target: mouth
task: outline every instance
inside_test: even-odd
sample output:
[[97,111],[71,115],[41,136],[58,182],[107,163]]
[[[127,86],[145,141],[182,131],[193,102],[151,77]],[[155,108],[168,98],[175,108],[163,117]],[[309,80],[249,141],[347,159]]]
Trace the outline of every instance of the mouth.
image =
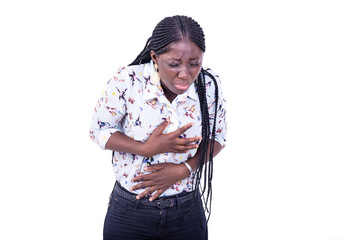
[[182,91],[186,91],[190,86],[189,84],[185,83],[177,83],[179,84],[175,84],[175,86],[178,90]]

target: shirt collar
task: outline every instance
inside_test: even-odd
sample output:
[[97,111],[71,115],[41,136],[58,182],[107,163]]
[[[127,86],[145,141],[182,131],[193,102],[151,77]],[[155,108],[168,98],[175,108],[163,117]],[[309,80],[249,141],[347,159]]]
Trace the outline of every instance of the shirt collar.
[[[162,100],[166,99],[163,90],[161,86],[160,81],[154,84],[151,80],[153,79],[151,79],[156,73],[152,59],[149,63],[144,64],[144,71],[143,92],[143,96],[144,100],[148,100],[152,99],[157,98],[162,102]],[[178,102],[182,102],[186,101],[187,97],[188,97],[198,102],[198,98],[195,87],[195,84],[192,84],[187,91],[182,94],[177,96],[177,97],[174,101]]]

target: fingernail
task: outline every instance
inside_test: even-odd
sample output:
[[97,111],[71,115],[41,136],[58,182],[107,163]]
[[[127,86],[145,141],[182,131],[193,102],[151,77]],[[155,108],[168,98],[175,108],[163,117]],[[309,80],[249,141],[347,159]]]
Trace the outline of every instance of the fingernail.
[[152,202],[153,200],[153,198],[150,198],[149,201]]
[[136,199],[139,200],[140,198],[140,196],[136,196]]

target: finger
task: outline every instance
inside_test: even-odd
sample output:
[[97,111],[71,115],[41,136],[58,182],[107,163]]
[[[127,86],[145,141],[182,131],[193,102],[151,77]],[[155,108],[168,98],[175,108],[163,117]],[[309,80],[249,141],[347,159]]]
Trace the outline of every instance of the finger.
[[169,124],[168,120],[166,120],[162,122],[153,132],[153,133],[162,134],[165,129],[168,125]]
[[148,174],[145,174],[135,177],[130,181],[132,182],[147,181],[148,181],[152,179],[152,173]]
[[156,193],[149,198],[149,200],[150,202],[157,199],[157,198],[161,196],[161,194],[166,190],[159,189]]
[[142,182],[135,185],[130,188],[130,191],[134,191],[140,189],[146,189],[147,187],[151,187],[153,185],[152,182],[148,181],[144,182]]
[[160,164],[156,164],[149,166],[144,167],[144,170],[147,171],[151,172],[158,171],[164,168],[164,164],[158,163]]
[[160,170],[164,168],[166,164],[162,163],[161,163],[153,165],[144,167],[144,170],[152,173],[146,174],[145,174],[135,177],[130,181],[132,182],[149,181],[150,181],[154,180],[159,173],[157,172]]
[[177,145],[174,149],[174,152],[186,152],[186,151],[199,148],[199,144],[194,144],[182,145],[181,144]]
[[179,144],[186,145],[188,145],[192,143],[196,143],[202,140],[202,137],[194,137],[190,138],[180,138],[177,140]]
[[186,145],[182,146],[177,146],[177,148],[172,151],[175,153],[186,153],[190,150],[195,149],[199,146],[196,145]]
[[174,132],[172,133],[175,134],[177,137],[181,135],[194,125],[194,123],[190,123],[180,128]]
[[145,190],[145,191],[141,193],[136,196],[136,199],[140,199],[146,196],[151,194],[158,189],[154,188],[156,187],[151,187]]

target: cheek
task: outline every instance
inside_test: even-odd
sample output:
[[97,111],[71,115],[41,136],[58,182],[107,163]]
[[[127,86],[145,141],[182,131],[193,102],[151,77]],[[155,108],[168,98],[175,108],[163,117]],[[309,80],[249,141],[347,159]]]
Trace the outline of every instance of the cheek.
[[164,71],[159,71],[161,79],[165,81],[170,82],[175,78],[176,78],[177,74],[175,71],[167,70],[162,70]]
[[202,67],[195,69],[191,71],[191,74],[194,81],[195,81],[199,74],[200,74],[201,68]]

